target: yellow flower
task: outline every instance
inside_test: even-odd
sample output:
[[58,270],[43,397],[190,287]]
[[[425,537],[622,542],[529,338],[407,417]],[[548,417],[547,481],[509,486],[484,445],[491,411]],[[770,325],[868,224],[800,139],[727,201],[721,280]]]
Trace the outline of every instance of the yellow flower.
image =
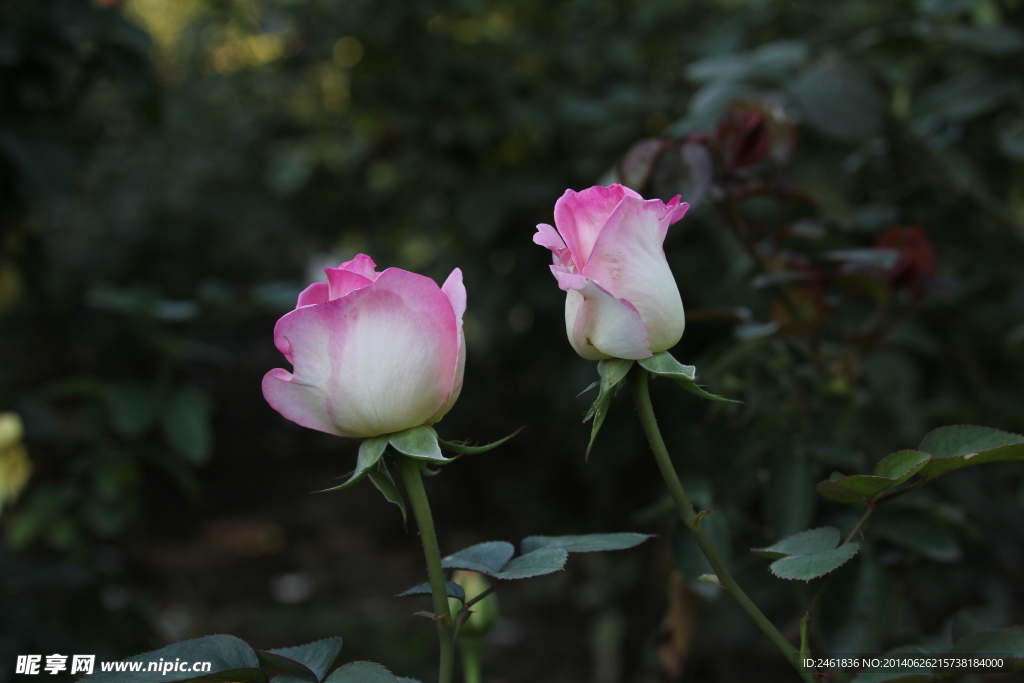
[[14,502],[27,483],[32,471],[32,465],[22,441],[23,433],[23,427],[20,417],[14,413],[0,413],[0,512],[6,502]]

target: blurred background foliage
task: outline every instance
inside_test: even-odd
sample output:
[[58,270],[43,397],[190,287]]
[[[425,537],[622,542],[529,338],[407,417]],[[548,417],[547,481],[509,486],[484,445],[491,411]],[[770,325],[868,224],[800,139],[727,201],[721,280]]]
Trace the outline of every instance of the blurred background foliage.
[[[564,337],[563,298],[530,236],[564,190],[621,181],[651,197],[681,195],[694,206],[665,244],[687,308],[688,330],[674,355],[697,366],[708,386],[745,404],[711,406],[657,381],[655,402],[678,466],[753,596],[792,637],[811,594],[807,586],[774,579],[749,549],[816,525],[853,526],[849,511],[818,498],[812,484],[833,472],[860,473],[944,423],[974,423],[1024,432],[1024,34],[1024,2],[982,0],[798,3],[781,0],[520,0],[5,0],[0,11],[0,409],[19,414],[33,474],[22,492],[5,491],[0,554],[0,661],[30,652],[123,656],[205,633],[231,632],[262,648],[340,634],[348,657],[381,660],[403,675],[431,676],[434,634],[391,595],[422,580],[416,542],[392,507],[368,490],[309,495],[352,467],[355,447],[285,422],[261,400],[260,378],[283,362],[271,344],[273,324],[320,269],[366,251],[380,264],[425,272],[441,282],[455,265],[464,269],[469,294],[467,383],[459,404],[440,426],[442,437],[490,440],[526,423],[528,430],[495,453],[464,460],[430,483],[444,551],[495,538],[633,529],[661,534],[649,548],[581,560],[569,573],[510,588],[484,658],[492,681],[787,680],[787,668],[716,587],[692,581],[705,570],[673,519],[628,400],[619,398],[586,465],[584,414],[595,366],[575,357]],[[1020,466],[1004,464],[952,474],[879,514],[862,553],[830,582],[814,642],[820,652],[872,652],[911,642],[939,647],[958,633],[1022,623],[1024,561],[1024,480]]]

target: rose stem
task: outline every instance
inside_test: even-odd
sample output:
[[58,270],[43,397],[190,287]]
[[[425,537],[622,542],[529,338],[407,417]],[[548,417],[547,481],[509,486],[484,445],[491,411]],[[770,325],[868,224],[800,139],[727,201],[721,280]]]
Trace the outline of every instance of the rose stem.
[[702,527],[700,521],[676,473],[658,427],[648,390],[648,372],[636,364],[629,373],[629,378],[633,397],[640,420],[666,485],[673,499],[680,517],[690,530],[703,553],[713,568],[720,583],[733,597],[796,669],[805,683],[815,683],[812,672],[804,667],[795,648],[764,615],[738,585],[721,559]]
[[432,592],[435,620],[438,630],[440,650],[439,683],[451,683],[453,676],[455,652],[452,621],[439,548],[428,500],[421,476],[419,461],[400,454],[395,457],[398,470],[403,480],[420,533]]

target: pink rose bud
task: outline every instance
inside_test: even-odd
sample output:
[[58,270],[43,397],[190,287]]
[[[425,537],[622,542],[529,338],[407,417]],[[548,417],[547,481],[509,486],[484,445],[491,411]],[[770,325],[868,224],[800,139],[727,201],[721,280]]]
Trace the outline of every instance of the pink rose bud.
[[370,257],[361,254],[335,268],[326,268],[328,283],[313,283],[299,295],[296,309],[279,319],[274,330],[275,344],[294,368],[293,373],[279,368],[269,371],[263,379],[263,393],[268,403],[284,417],[302,426],[343,437],[368,438],[438,422],[456,402],[463,384],[466,348],[461,322],[467,305],[461,270],[455,269],[441,288],[428,277],[391,267],[378,274]]
[[662,247],[669,226],[683,217],[689,206],[676,196],[667,204],[658,199],[645,200],[637,193],[617,183],[609,187],[592,187],[579,193],[569,190],[557,201],[554,212],[556,228],[540,223],[533,242],[552,250],[554,264],[550,267],[561,288],[567,292],[565,315],[568,338],[574,349],[585,359],[594,360],[610,358],[643,359],[670,348],[680,340],[685,326],[684,310],[679,292]]

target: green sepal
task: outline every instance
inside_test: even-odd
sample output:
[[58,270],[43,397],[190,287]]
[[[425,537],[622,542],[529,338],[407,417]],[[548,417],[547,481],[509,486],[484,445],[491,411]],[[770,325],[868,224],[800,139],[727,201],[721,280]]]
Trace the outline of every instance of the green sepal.
[[[442,472],[442,468],[431,469],[427,461],[423,461],[419,461],[420,471],[423,476],[428,477],[432,477],[436,476]],[[448,462],[452,462],[456,459],[454,458],[448,460]]]
[[931,459],[930,454],[919,451],[905,450],[888,455],[879,462],[872,475],[854,475],[822,481],[817,484],[817,492],[824,497],[840,502],[861,505],[866,505],[874,501],[885,492],[905,482],[926,467]]
[[404,500],[383,458],[378,464],[376,468],[371,469],[368,473],[370,479],[376,487],[384,496],[388,501],[398,506],[402,514],[403,520],[403,524],[407,524],[407,512]]
[[449,442],[438,438],[437,442],[441,448],[457,455],[471,455],[480,454],[489,451],[502,444],[519,434],[525,427],[524,425],[509,435],[499,440],[492,443],[480,446],[470,446],[463,442]]
[[622,385],[634,361],[622,359],[606,359],[598,362],[599,382],[591,385],[587,390],[596,385],[599,389],[598,396],[589,409],[584,419],[584,424],[593,418],[591,437],[586,450],[586,458],[589,458],[594,442],[607,414],[612,396]]
[[347,488],[358,482],[374,468],[381,459],[388,444],[388,435],[383,435],[364,440],[360,445],[356,467],[348,480],[340,485],[319,491],[317,492],[328,492]]
[[701,398],[716,401],[738,403],[742,402],[716,395],[707,391],[696,383],[696,367],[681,364],[666,351],[655,354],[648,358],[639,360],[639,365],[652,374],[658,376],[666,377],[674,380],[686,390]]
[[440,463],[445,463],[449,461],[441,452],[436,432],[429,426],[422,425],[389,435],[390,444],[399,452],[412,458]]

